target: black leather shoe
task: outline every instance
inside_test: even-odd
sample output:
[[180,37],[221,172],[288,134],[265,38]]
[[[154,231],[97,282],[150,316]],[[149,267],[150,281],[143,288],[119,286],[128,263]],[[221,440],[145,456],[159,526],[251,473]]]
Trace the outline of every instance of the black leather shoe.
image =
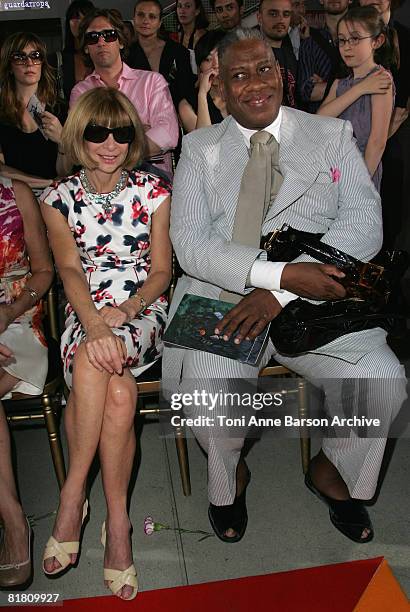
[[[247,528],[248,517],[246,503],[246,490],[252,474],[248,471],[248,479],[244,489],[240,495],[235,498],[233,504],[222,506],[217,506],[210,503],[208,510],[208,514],[211,525],[215,533],[220,540],[227,543],[235,543],[240,541],[243,537]],[[237,534],[232,537],[226,536],[225,533],[228,529],[233,529]]]
[[[351,498],[347,500],[336,500],[327,496],[316,488],[308,472],[305,476],[305,484],[315,495],[329,507],[329,513],[331,522],[340,532],[351,540],[357,543],[365,543],[369,542],[373,539],[374,535],[373,527],[368,513],[362,501]],[[362,539],[361,535],[364,529],[369,529],[369,534]]]

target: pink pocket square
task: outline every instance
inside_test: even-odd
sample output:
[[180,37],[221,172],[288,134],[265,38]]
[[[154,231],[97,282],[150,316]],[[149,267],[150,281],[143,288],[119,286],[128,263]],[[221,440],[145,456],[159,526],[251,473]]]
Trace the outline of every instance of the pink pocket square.
[[341,175],[340,169],[336,167],[332,167],[330,168],[332,181],[334,183],[338,183],[340,179]]

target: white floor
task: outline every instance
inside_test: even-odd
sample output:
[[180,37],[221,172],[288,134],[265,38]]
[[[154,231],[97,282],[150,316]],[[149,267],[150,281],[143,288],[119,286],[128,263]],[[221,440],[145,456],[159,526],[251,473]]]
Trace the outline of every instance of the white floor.
[[[141,590],[145,590],[253,575],[380,556],[385,556],[403,588],[410,593],[409,477],[410,439],[404,439],[397,442],[377,503],[370,510],[376,533],[374,541],[366,545],[358,545],[345,538],[331,525],[325,506],[307,490],[303,483],[298,441],[266,437],[254,445],[247,458],[252,474],[248,497],[249,522],[246,534],[241,542],[233,545],[225,544],[213,536],[199,543],[199,536],[166,530],[146,536],[143,529],[144,517],[151,514],[155,521],[174,527],[211,531],[207,516],[206,467],[204,457],[193,439],[188,441],[193,495],[184,498],[181,488],[174,441],[163,439],[159,423],[147,419],[142,426],[140,464],[131,499],[130,516],[134,527],[133,550]],[[51,580],[41,572],[42,551],[51,532],[54,518],[48,515],[57,509],[58,489],[51,463],[45,429],[13,431],[17,448],[19,485],[26,514],[35,516],[35,577],[29,592],[59,593],[64,599],[107,594],[102,577],[103,550],[99,541],[100,528],[105,514],[100,477],[95,477],[90,494],[91,519],[85,531],[79,565],[60,578]],[[4,602],[5,593],[0,593],[0,604]]]

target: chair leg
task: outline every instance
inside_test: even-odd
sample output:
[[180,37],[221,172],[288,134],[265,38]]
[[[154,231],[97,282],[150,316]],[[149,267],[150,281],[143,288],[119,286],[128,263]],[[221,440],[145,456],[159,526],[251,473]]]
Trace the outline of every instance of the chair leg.
[[65,481],[66,475],[64,457],[61,444],[59,428],[57,427],[56,418],[53,409],[53,399],[48,395],[42,395],[42,402],[44,418],[47,430],[50,447],[52,458],[57,479],[60,491]]
[[187,444],[185,435],[185,431],[183,427],[179,426],[174,429],[177,452],[180,471],[183,492],[185,496],[191,496],[191,486],[190,479],[189,462]]
[[[303,473],[306,474],[308,470],[310,459],[310,445],[311,447],[310,439],[307,428],[303,426],[300,429],[300,437],[301,457]],[[299,419],[307,418],[308,412],[306,381],[302,378],[300,378],[298,384],[299,392],[298,396],[299,404]]]

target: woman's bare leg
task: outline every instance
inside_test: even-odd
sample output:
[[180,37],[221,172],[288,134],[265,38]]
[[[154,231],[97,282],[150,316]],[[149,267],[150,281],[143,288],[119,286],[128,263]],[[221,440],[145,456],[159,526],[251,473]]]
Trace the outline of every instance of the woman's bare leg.
[[[65,425],[68,442],[69,456],[69,467],[65,483],[61,491],[59,508],[53,531],[54,538],[58,541],[78,541],[81,528],[82,508],[86,494],[86,483],[89,470],[98,446],[103,419],[107,390],[111,375],[105,371],[101,372],[91,365],[87,357],[84,344],[80,344],[74,356],[73,375],[73,385],[65,412]],[[59,568],[60,564],[53,556],[44,562],[45,569],[49,572]],[[72,563],[76,562],[76,554],[71,555]]]
[[[0,565],[27,561],[27,532],[28,528],[24,513],[18,498],[12,465],[9,429],[2,404],[0,403],[0,518],[4,528],[4,537],[2,546],[0,550]],[[0,368],[0,398],[10,391],[19,380]]]
[[[121,570],[127,569],[132,563],[132,555],[130,535],[130,523],[127,511],[127,494],[136,447],[134,424],[137,396],[137,386],[135,380],[127,369],[121,376],[113,375],[110,380],[107,393],[101,432],[99,451],[103,484],[107,505],[107,518],[106,522],[107,540],[104,563],[104,567]],[[118,593],[122,598],[127,599],[132,595],[133,588],[126,586]]]

